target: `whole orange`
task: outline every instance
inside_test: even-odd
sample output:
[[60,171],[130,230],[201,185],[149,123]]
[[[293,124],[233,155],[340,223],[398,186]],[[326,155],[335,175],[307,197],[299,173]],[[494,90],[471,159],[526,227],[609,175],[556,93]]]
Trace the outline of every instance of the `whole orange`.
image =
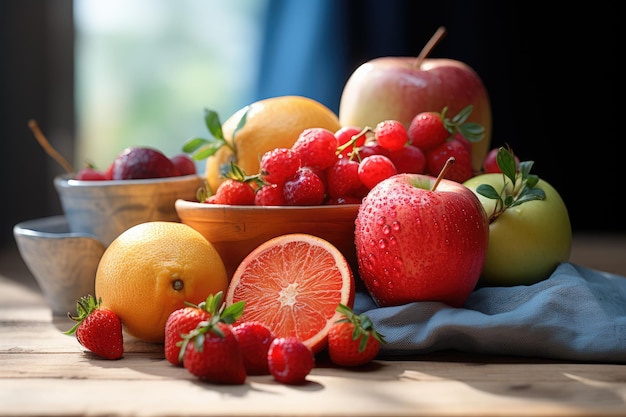
[[[222,125],[222,130],[225,138],[235,150],[234,154],[228,146],[222,147],[206,160],[206,179],[213,193],[222,181],[222,171],[229,168],[231,161],[238,165],[248,175],[258,174],[260,159],[265,152],[281,147],[290,148],[304,129],[318,127],[325,128],[334,132],[340,128],[338,117],[332,110],[315,100],[300,96],[277,96],[255,102],[239,110],[229,117]],[[236,131],[239,124],[245,113],[246,117],[244,126]]]
[[165,324],[170,313],[185,306],[185,301],[196,304],[206,300],[207,296],[227,289],[228,281],[223,261],[214,246],[193,228],[182,223],[155,221],[144,223],[131,227],[117,237],[106,249],[100,261],[96,272],[95,285],[96,297],[102,299],[102,307],[114,311],[120,318],[127,333],[143,341],[160,343],[164,341]]

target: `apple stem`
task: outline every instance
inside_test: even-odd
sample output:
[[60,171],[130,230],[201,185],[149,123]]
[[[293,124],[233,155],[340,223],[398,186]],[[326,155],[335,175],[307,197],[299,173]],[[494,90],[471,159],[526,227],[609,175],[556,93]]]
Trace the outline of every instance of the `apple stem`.
[[456,161],[454,157],[449,157],[444,166],[440,172],[436,180],[431,189],[431,191],[435,191],[441,181],[444,177],[448,170],[454,165]]
[[53,148],[44,135],[41,131],[36,121],[32,119],[29,122],[29,126],[38,142],[43,147],[47,154],[60,164],[69,174],[75,171],[69,162]]
[[418,68],[421,66],[422,62],[430,53],[443,37],[445,35],[446,31],[445,27],[441,26],[437,30],[424,47],[419,54],[415,60],[413,66],[414,68]]

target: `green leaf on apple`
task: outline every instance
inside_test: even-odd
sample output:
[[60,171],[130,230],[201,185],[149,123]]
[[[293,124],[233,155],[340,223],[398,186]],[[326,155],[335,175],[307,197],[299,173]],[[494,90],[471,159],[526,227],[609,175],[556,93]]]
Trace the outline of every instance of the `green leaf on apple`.
[[545,191],[535,186],[539,181],[539,177],[530,173],[535,161],[522,161],[516,166],[515,156],[511,150],[504,147],[499,147],[496,159],[498,166],[502,172],[502,174],[508,181],[504,180],[502,190],[498,191],[492,185],[486,184],[481,184],[476,188],[476,192],[489,199],[497,200],[494,211],[490,216],[490,222],[492,222],[508,208],[514,207],[529,201],[541,200],[545,199]]

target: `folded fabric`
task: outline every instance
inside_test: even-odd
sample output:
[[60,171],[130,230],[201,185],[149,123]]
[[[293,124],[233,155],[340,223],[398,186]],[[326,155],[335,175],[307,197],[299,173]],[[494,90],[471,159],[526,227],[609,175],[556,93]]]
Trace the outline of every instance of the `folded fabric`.
[[498,355],[510,355],[568,360],[616,363],[626,362],[626,277],[591,269],[570,263],[561,263],[548,279],[529,286],[497,287],[478,288],[471,294],[462,308],[453,308],[441,302],[415,302],[393,307],[378,307],[366,291],[358,291],[353,311],[366,314],[388,342],[381,347],[381,356],[422,354],[445,350]]

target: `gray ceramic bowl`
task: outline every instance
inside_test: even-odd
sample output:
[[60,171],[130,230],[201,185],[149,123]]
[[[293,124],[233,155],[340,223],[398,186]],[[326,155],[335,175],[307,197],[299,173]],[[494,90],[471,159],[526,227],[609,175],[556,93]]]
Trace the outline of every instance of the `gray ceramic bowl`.
[[69,312],[76,314],[76,303],[80,297],[90,294],[94,295],[94,284],[97,267],[105,249],[102,243],[93,236],[82,233],[71,233],[65,216],[52,216],[18,223],[14,226],[13,231],[20,255],[38,283],[44,297],[52,311],[53,315],[65,315]]
[[98,181],[82,181],[71,179],[70,174],[55,177],[54,185],[58,193],[62,207],[68,222],[70,231],[90,234],[96,237],[106,247],[125,230],[137,224],[149,221],[180,221],[174,206],[176,199],[183,199],[195,201],[198,188],[203,186],[203,178],[197,175],[150,179]]

